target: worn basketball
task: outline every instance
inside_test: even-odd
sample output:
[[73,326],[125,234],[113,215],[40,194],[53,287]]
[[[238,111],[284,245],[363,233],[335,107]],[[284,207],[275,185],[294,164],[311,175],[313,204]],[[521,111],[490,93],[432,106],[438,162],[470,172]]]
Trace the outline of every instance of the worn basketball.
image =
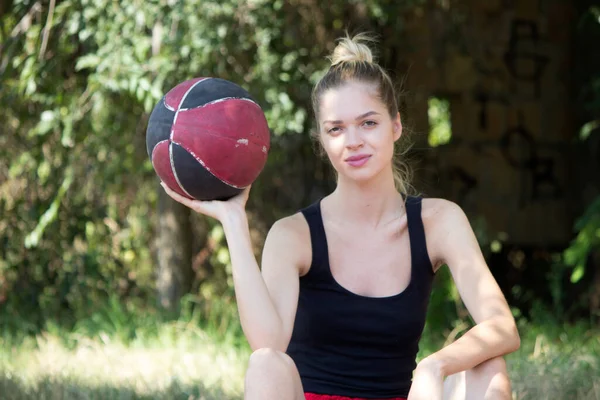
[[270,135],[264,112],[248,92],[236,84],[226,80],[208,77],[187,80],[172,88],[155,106],[150,116],[146,133],[147,151],[155,171],[161,180],[173,190],[186,197],[199,200],[223,200],[233,197],[255,181],[265,165],[270,145]]

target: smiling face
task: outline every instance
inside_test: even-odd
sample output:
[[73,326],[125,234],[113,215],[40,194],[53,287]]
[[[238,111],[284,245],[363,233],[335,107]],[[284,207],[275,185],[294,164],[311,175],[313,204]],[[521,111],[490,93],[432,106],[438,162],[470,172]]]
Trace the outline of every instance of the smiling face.
[[359,181],[369,180],[387,169],[392,170],[392,161],[394,150],[394,142],[401,137],[402,128],[398,112],[392,119],[387,106],[379,100],[376,87],[372,84],[351,81],[336,88],[330,89],[323,93],[320,99],[319,110],[319,136],[321,143],[333,166],[340,176]]

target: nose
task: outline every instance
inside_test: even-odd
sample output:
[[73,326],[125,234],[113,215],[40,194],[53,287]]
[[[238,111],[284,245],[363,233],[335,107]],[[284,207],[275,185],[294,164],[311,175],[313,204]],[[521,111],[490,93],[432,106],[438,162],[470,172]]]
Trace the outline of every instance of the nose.
[[349,149],[356,149],[361,147],[364,143],[362,137],[358,131],[358,130],[351,127],[350,129],[349,127],[345,136],[346,141],[345,146]]

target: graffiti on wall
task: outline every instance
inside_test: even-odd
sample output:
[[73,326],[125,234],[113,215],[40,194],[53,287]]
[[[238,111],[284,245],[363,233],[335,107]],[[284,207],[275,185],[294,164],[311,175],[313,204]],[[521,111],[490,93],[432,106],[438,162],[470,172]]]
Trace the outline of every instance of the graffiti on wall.
[[542,54],[537,50],[541,43],[537,22],[523,19],[514,19],[511,24],[509,44],[504,56],[504,61],[509,72],[512,78],[519,84],[514,86],[518,89],[523,89],[529,86],[533,89],[533,96],[539,99],[541,92],[541,77],[550,60],[546,55]]
[[[509,208],[516,218],[527,221],[522,224],[531,227],[546,223],[550,220],[568,221],[553,211],[564,209],[566,186],[567,144],[561,141],[565,136],[561,131],[561,117],[548,112],[548,101],[556,97],[556,85],[566,84],[552,79],[550,74],[558,69],[559,57],[540,28],[540,21],[516,17],[502,21],[503,26],[483,36],[489,43],[467,54],[473,65],[474,77],[464,88],[446,80],[455,94],[449,99],[451,114],[458,101],[463,112],[452,125],[453,137],[451,142],[425,155],[425,180],[433,189],[466,207],[478,208],[483,203],[489,212],[494,208],[505,211]],[[548,229],[539,229],[533,233],[523,233],[521,237],[537,235],[537,239],[544,240],[544,235],[560,229],[568,232],[568,227],[553,228],[548,225]],[[534,205],[552,215],[529,213]],[[447,89],[443,85],[434,89],[440,93]]]

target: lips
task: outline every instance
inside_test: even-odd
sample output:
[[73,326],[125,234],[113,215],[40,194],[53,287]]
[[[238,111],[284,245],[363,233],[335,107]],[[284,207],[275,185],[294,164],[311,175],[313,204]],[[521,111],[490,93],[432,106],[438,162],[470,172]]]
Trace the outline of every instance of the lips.
[[346,160],[344,161],[353,167],[360,167],[366,164],[370,158],[372,156],[368,155],[366,155],[362,154],[364,155],[359,155],[351,156],[345,159]]
[[360,161],[362,160],[370,157],[370,155],[368,155],[362,154],[364,155],[359,155],[351,156],[345,159],[345,161],[350,162]]

